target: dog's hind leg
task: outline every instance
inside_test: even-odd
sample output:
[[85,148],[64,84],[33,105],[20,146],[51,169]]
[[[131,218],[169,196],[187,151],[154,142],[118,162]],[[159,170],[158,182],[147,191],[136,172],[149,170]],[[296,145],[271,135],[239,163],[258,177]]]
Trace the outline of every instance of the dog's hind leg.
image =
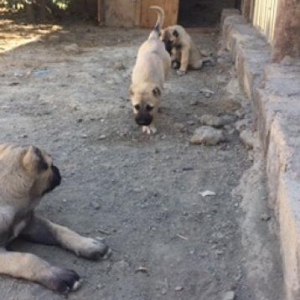
[[90,238],[84,237],[69,229],[63,226],[54,223],[44,218],[33,215],[33,216],[27,227],[25,229],[20,235],[22,237],[30,241],[43,244],[50,245],[57,245],[62,247],[73,252],[77,255],[90,259],[95,260],[109,256],[111,252],[108,246],[101,242],[97,240]]
[[52,290],[60,292],[65,293],[76,290],[79,286],[79,277],[77,273],[71,270],[53,266],[33,254],[13,252],[9,252],[2,248],[1,247],[0,254],[0,274],[11,276],[16,278],[20,278],[39,283],[43,285]]

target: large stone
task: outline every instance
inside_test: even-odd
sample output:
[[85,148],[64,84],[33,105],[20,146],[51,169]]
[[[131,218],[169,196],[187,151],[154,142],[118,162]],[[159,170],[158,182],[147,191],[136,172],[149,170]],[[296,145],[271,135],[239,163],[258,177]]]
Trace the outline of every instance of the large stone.
[[203,126],[201,127],[196,129],[190,141],[192,145],[193,144],[197,145],[201,144],[210,145],[215,145],[221,142],[225,142],[225,138],[222,130],[215,129],[211,127],[207,126]]
[[200,117],[200,121],[202,125],[206,125],[216,127],[221,127],[225,125],[224,121],[221,117],[210,115],[204,115]]

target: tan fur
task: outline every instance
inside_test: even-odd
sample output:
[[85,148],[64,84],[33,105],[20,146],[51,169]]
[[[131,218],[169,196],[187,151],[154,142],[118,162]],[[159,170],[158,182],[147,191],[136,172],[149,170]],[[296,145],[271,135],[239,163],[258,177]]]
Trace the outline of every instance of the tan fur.
[[138,124],[143,125],[138,123],[138,118],[144,119],[143,117],[152,119],[151,123],[143,127],[143,131],[146,131],[147,133],[156,132],[155,122],[156,114],[161,102],[161,95],[165,81],[168,75],[171,65],[171,60],[169,55],[165,49],[164,44],[159,38],[159,33],[164,20],[164,12],[159,6],[152,6],[149,8],[156,11],[158,15],[157,23],[154,29],[150,34],[147,40],[139,48],[135,65],[133,69],[132,78],[132,83],[130,89],[131,100],[135,117]]
[[35,216],[34,209],[39,203],[43,195],[58,186],[60,182],[60,177],[58,169],[54,166],[51,157],[43,150],[30,145],[25,147],[10,145],[0,145],[0,274],[10,275],[17,278],[21,278],[40,283],[51,289],[61,292],[66,292],[74,290],[78,287],[79,277],[74,271],[62,268],[53,266],[36,256],[28,253],[9,252],[6,248],[12,240],[19,236],[26,238],[31,241],[51,245],[57,245],[73,252],[78,255],[92,259],[96,259],[109,253],[107,246],[100,242],[90,238],[83,237],[65,227],[52,223],[46,219]]
[[172,47],[172,51],[171,56],[172,62],[176,61],[180,61],[180,67],[178,71],[177,70],[178,75],[184,75],[188,68],[195,69],[202,69],[203,63],[208,61],[214,63],[212,57],[205,57],[197,47],[191,37],[181,25],[174,25],[166,28],[162,30],[160,38],[163,42],[168,43],[166,42],[171,42]]

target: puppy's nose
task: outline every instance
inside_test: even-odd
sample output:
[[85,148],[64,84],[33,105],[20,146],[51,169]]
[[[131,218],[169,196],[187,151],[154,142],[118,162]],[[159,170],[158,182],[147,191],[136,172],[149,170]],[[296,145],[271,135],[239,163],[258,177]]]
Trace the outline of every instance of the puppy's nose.
[[141,126],[149,126],[151,123],[153,118],[149,115],[137,115],[135,119],[136,123]]
[[60,185],[61,181],[61,175],[59,170],[56,166],[52,166],[53,175],[52,184],[55,187]]

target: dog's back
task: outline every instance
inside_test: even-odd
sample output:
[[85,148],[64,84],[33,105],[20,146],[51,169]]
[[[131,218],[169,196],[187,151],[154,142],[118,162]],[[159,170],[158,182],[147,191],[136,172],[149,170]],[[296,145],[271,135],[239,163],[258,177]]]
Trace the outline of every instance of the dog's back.
[[135,83],[148,81],[157,82],[161,86],[162,86],[169,72],[170,66],[170,59],[169,55],[165,49],[164,43],[159,39],[159,36],[164,22],[165,16],[164,10],[158,6],[152,6],[149,8],[157,12],[157,20],[155,25],[148,38],[139,48],[136,63],[132,75],[132,82]]

